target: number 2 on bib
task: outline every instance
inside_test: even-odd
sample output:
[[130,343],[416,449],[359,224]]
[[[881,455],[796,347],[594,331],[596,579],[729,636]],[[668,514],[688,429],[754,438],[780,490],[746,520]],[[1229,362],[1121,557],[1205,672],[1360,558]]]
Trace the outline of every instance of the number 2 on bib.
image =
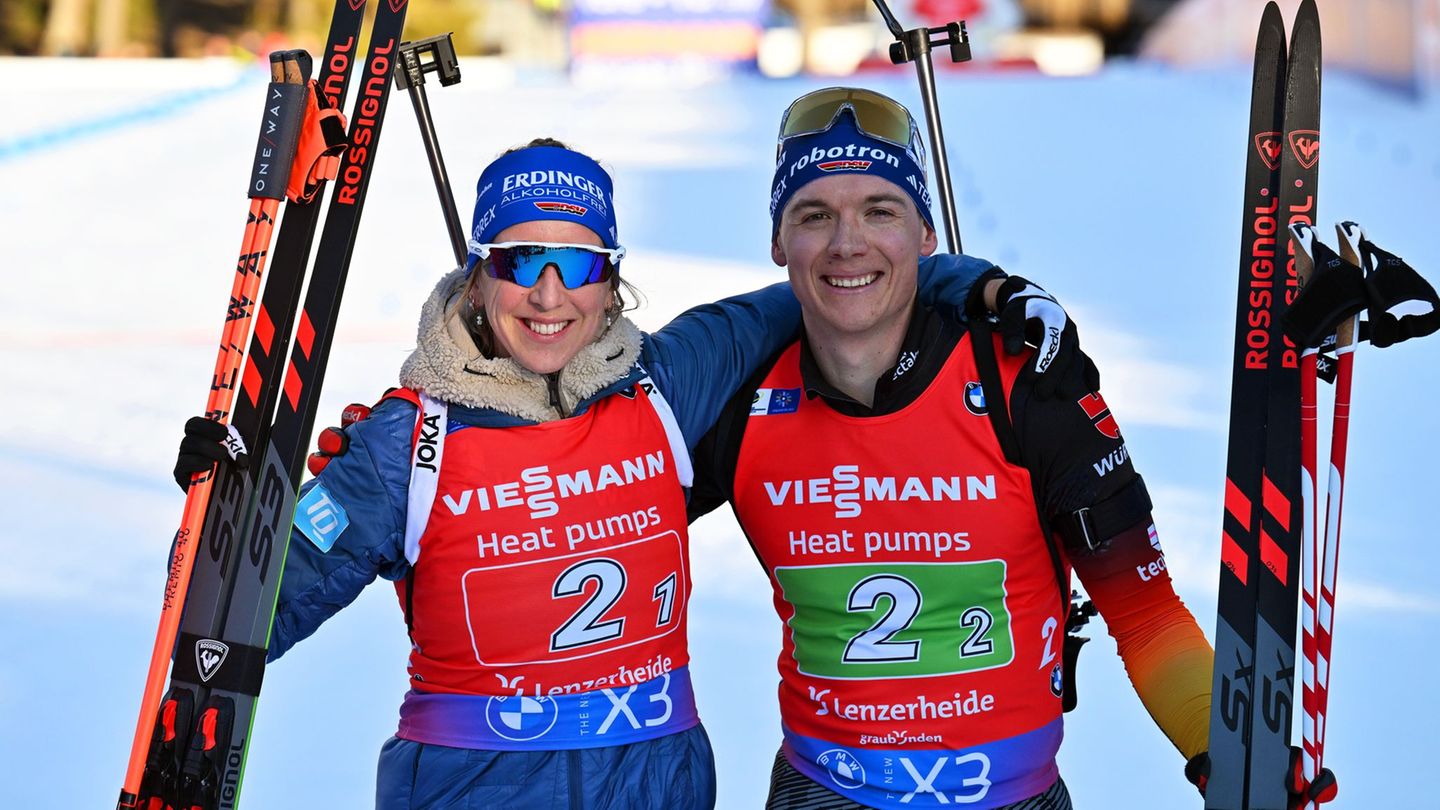
[[794,612],[789,625],[798,670],[809,676],[836,678],[915,677],[961,673],[1003,666],[1013,658],[1009,611],[1005,603],[1005,564],[998,560],[969,563],[851,564],[776,568],[774,574]]

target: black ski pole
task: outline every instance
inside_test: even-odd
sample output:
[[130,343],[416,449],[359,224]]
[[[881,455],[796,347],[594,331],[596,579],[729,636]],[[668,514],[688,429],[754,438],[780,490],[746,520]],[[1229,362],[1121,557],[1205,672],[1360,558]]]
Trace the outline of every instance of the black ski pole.
[[939,194],[949,252],[959,254],[962,250],[942,127],[939,114],[931,52],[935,46],[948,46],[951,61],[959,63],[971,60],[971,52],[964,21],[953,21],[942,27],[904,30],[890,10],[885,0],[873,0],[895,40],[888,50],[893,64],[915,62],[934,157],[937,188]]
[[439,145],[424,86],[426,72],[436,72],[443,87],[458,83],[461,78],[451,32],[412,42],[401,43],[395,70],[396,87],[407,91],[414,107],[458,267],[467,261],[468,247]]

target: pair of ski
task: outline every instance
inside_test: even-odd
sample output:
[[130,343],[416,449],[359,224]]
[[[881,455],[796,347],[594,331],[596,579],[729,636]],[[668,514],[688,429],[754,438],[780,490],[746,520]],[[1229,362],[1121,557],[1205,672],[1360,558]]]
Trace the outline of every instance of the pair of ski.
[[[247,470],[227,464],[193,478],[175,543],[132,750],[117,808],[211,810],[236,807],[296,500],[339,307],[377,149],[408,0],[381,0],[363,62],[356,59],[366,0],[337,0],[318,80],[309,82],[309,57],[298,51],[275,56],[250,191],[252,200],[206,408],[205,417],[227,425],[238,451],[252,450]],[[328,178],[336,180],[302,308],[300,301]],[[361,91],[346,132],[336,112],[343,109],[355,65],[362,69]],[[288,199],[272,254],[271,238],[282,199]]]
[[[1215,810],[1289,810],[1296,632],[1304,541],[1313,537],[1315,380],[1315,353],[1303,351],[1283,333],[1282,321],[1303,284],[1288,226],[1315,223],[1320,146],[1319,132],[1321,53],[1319,20],[1314,0],[1304,0],[1299,7],[1287,52],[1284,21],[1274,1],[1266,6],[1257,38],[1249,127],[1234,350],[1209,751],[1211,769],[1206,787],[1206,807]],[[1306,758],[1306,778],[1314,778],[1317,758]],[[1311,438],[1302,450],[1302,431]]]
[[[1333,623],[1355,345],[1367,337],[1377,349],[1440,330],[1440,295],[1400,258],[1373,245],[1354,222],[1337,225],[1341,254],[1314,237],[1320,142],[1321,40],[1315,0],[1302,0],[1287,49],[1283,17],[1274,1],[1266,6],[1257,38],[1248,139],[1221,552],[1221,561],[1205,806],[1214,810],[1289,810],[1299,789],[1301,807],[1312,808],[1336,795],[1335,779],[1324,768]],[[1336,383],[1323,543],[1317,543],[1318,496],[1317,378]],[[1296,627],[1303,588],[1303,736],[1298,758],[1292,745]],[[1367,323],[1356,318],[1362,308],[1370,311]]]

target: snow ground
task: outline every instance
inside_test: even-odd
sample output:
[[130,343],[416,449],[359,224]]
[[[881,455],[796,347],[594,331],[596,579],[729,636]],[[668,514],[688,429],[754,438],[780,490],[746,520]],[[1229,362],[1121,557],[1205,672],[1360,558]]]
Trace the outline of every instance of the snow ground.
[[[0,60],[0,274],[0,366],[15,383],[0,393],[0,610],[0,772],[17,807],[104,806],[115,797],[128,753],[169,543],[182,501],[168,474],[180,425],[200,408],[243,215],[243,186],[263,77],[227,62],[118,63]],[[1069,307],[1105,376],[1105,394],[1150,485],[1172,575],[1207,633],[1212,633],[1248,76],[1243,69],[1198,74],[1119,64],[1090,79],[1055,80],[1029,75],[943,75],[940,88],[965,248],[1042,282]],[[499,150],[542,133],[564,139],[606,161],[616,174],[622,239],[632,250],[626,271],[650,299],[638,320],[653,328],[686,306],[783,277],[768,259],[766,203],[775,122],[786,101],[821,84],[745,78],[699,89],[576,87],[550,77],[518,77],[467,60],[464,83],[430,93],[443,147],[467,217],[472,177]],[[1440,700],[1425,679],[1434,665],[1440,598],[1433,595],[1440,554],[1430,539],[1439,341],[1359,355],[1328,757],[1343,786],[1336,807],[1412,806],[1410,773],[1423,773]],[[369,807],[377,747],[391,733],[404,684],[405,631],[387,589],[375,588],[269,671],[246,778],[246,807]],[[396,95],[367,206],[321,408],[321,425],[350,401],[371,401],[390,383],[409,346],[418,306],[451,258],[408,101]],[[773,668],[779,637],[765,581],[728,513],[696,524],[692,645],[701,712],[717,751],[722,808],[759,807],[778,737]],[[1322,223],[1350,217],[1434,279],[1440,277],[1440,244],[1432,237],[1440,187],[1440,101],[1414,102],[1333,73],[1325,84]],[[1098,626],[1080,671],[1081,709],[1069,716],[1061,766],[1080,808],[1199,807],[1176,755],[1134,697],[1109,641]],[[861,80],[919,109],[912,75],[891,73]]]

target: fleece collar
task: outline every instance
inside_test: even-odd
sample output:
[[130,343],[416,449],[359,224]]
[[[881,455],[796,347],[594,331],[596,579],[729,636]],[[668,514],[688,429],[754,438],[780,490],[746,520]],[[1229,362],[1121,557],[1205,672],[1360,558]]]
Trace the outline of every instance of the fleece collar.
[[[467,283],[463,267],[442,278],[422,308],[415,349],[400,369],[401,384],[446,402],[474,408],[488,408],[537,423],[562,417],[551,403],[548,377],[528,370],[510,358],[488,358],[480,352],[453,306]],[[593,343],[585,347],[558,374],[561,403],[566,415],[582,402],[626,376],[636,363],[641,347],[641,333],[633,323],[622,315]]]

